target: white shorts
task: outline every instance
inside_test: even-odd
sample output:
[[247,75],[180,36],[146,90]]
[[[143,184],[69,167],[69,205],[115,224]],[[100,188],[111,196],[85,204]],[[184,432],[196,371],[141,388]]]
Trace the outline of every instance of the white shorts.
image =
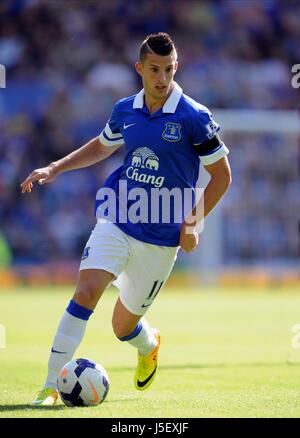
[[135,239],[123,232],[113,223],[108,222],[104,223],[97,223],[84,249],[80,266],[80,270],[91,269],[99,269],[107,271],[113,274],[117,278],[113,283],[120,291],[120,299],[123,305],[132,313],[138,315],[143,315],[151,305],[162,287],[166,281],[174,265],[177,255],[178,247],[170,247],[153,245]]

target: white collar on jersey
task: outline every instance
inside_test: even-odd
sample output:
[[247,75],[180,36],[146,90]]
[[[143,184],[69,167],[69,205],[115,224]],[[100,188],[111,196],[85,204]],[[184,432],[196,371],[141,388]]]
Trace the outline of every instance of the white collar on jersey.
[[[182,90],[180,86],[175,82],[174,83],[174,87],[172,92],[162,108],[163,113],[175,113],[177,107],[180,99],[182,95]],[[143,108],[144,102],[144,89],[143,89],[135,96],[133,104],[133,109],[139,109]]]

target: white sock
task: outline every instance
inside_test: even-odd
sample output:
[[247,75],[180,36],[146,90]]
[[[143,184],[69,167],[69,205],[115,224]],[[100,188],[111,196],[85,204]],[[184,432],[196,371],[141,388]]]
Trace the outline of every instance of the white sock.
[[[57,330],[53,343],[48,363],[48,372],[44,387],[51,387],[55,389],[57,388],[57,379],[59,372],[64,365],[71,360],[83,337],[89,316],[82,319],[82,315],[76,317],[69,312],[70,305],[63,315]],[[77,313],[73,312],[73,308],[86,309],[73,302],[71,309],[72,313]],[[86,314],[93,313],[88,308]]]
[[146,319],[143,316],[138,323],[137,327],[135,329],[131,334],[119,339],[122,341],[127,341],[131,345],[138,349],[139,353],[142,355],[147,355],[151,351],[157,346],[157,341]]

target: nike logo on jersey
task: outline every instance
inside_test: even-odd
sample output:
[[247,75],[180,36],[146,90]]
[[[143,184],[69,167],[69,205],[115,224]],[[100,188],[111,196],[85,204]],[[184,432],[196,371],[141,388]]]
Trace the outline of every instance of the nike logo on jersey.
[[134,123],[126,125],[124,122],[123,127],[124,131],[125,130],[130,127],[136,124]]
[[150,380],[154,374],[155,374],[156,370],[157,367],[155,367],[154,371],[143,381],[137,380],[137,386],[140,388],[144,387]]

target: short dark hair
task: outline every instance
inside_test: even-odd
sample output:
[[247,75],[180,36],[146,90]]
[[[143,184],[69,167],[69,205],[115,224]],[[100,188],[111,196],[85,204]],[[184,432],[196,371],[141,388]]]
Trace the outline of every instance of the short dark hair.
[[148,35],[141,45],[140,50],[139,56],[140,62],[144,61],[148,53],[153,53],[162,56],[166,56],[170,54],[174,51],[177,56],[177,52],[175,46],[171,38],[168,34],[163,32],[159,32],[154,34]]

